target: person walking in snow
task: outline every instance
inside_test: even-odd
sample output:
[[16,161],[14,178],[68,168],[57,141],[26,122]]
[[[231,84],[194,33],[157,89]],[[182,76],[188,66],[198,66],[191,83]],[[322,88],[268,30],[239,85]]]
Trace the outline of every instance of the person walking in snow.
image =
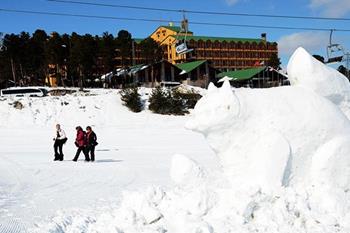
[[83,131],[82,127],[78,126],[76,128],[77,134],[75,142],[75,144],[77,147],[76,155],[75,156],[73,160],[75,162],[77,161],[81,152],[85,155],[85,161],[90,161],[90,160],[87,153],[86,152],[87,141],[86,132]]
[[87,142],[86,153],[88,157],[90,152],[90,160],[93,162],[95,159],[95,147],[98,143],[97,142],[97,137],[95,133],[90,126],[88,126],[86,127],[87,137]]
[[58,161],[63,161],[64,157],[63,150],[63,146],[67,139],[66,135],[63,129],[62,130],[60,124],[57,124],[56,127],[56,131],[53,141],[54,139],[54,161],[60,160]]

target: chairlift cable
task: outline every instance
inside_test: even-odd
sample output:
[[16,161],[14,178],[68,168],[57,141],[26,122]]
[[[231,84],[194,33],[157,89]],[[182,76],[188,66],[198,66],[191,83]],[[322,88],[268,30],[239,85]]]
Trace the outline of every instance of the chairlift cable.
[[315,20],[343,21],[350,21],[350,18],[336,17],[320,17],[308,16],[286,15],[260,14],[242,13],[221,12],[213,11],[188,10],[181,9],[159,8],[151,7],[147,7],[131,5],[110,4],[102,3],[97,3],[81,1],[65,0],[46,0],[52,2],[71,4],[88,5],[93,6],[108,7],[119,8],[134,9],[141,10],[156,11],[171,12],[175,12],[179,13],[184,12],[192,14],[216,15],[232,16],[253,17],[276,18],[294,19]]
[[[39,11],[23,10],[3,8],[0,8],[0,11],[6,12],[17,13],[42,15],[59,16],[70,17],[87,18],[96,19],[115,20],[136,21],[149,22],[166,23],[170,22],[181,23],[180,21],[166,20],[158,19],[136,18],[125,17],[103,16],[98,15],[76,14],[67,13],[49,12]],[[213,26],[238,27],[247,28],[258,28],[267,29],[290,30],[297,30],[320,31],[329,31],[333,29],[329,28],[324,28],[302,27],[276,26],[266,25],[241,24],[218,23],[204,22],[199,22],[193,21],[190,23],[194,25]],[[350,32],[350,29],[340,28],[333,28],[334,31],[343,32]]]

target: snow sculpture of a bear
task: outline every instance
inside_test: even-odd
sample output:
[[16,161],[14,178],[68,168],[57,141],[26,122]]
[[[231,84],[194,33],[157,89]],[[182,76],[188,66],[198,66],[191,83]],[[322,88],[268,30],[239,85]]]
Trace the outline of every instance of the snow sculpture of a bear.
[[244,188],[259,187],[265,192],[271,192],[282,186],[299,185],[318,185],[329,184],[331,188],[339,188],[344,192],[350,188],[350,122],[338,107],[325,98],[305,88],[291,86],[265,89],[232,89],[230,85],[226,80],[222,88],[217,88],[211,83],[209,87],[207,94],[199,100],[186,127],[193,130],[204,134],[209,144],[219,158],[223,168],[235,186]]

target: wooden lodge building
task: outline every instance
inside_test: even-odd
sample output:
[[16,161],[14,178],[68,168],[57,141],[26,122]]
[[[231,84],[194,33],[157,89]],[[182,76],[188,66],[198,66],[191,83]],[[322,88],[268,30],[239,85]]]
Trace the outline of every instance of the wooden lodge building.
[[[266,34],[262,33],[260,38],[245,38],[223,37],[199,36],[190,31],[186,33],[182,32],[180,27],[171,25],[167,26],[160,26],[149,36],[162,46],[164,52],[163,59],[173,64],[177,64],[200,60],[207,60],[212,68],[222,71],[225,71],[250,68],[267,62],[273,54],[278,55],[278,50],[277,43],[267,41]],[[135,55],[131,58],[133,65],[142,64],[144,60],[141,55],[141,49],[139,45],[142,39],[134,39],[132,48],[133,48],[132,54]],[[176,49],[175,48],[177,40],[181,40],[186,41],[188,48],[193,50],[192,52],[180,55],[176,53]],[[121,64],[121,57],[116,57],[117,64]]]
[[[181,83],[206,88],[210,81],[216,83],[218,74],[224,72],[235,71],[260,67],[268,61],[274,55],[278,55],[278,47],[276,42],[268,42],[264,32],[260,38],[245,38],[225,37],[203,36],[194,35],[192,31],[183,32],[180,27],[170,24],[167,26],[159,26],[149,37],[158,43],[163,49],[163,59],[153,64],[146,64],[145,59],[142,55],[140,43],[144,39],[132,39],[132,46],[131,57],[127,58],[130,67],[123,67],[120,51],[116,50],[116,55],[115,60],[116,66],[113,72],[111,78],[104,79],[99,77],[102,81],[108,80],[105,86],[114,87],[119,87],[126,84],[135,83],[145,86],[157,86],[163,83]],[[52,75],[48,74],[47,82],[53,86],[56,85],[56,80],[59,75],[58,68],[54,65],[49,70],[53,70]],[[192,51],[184,54],[178,54],[176,50],[176,41],[181,41],[186,42],[187,46]],[[254,79],[238,83],[234,81],[230,83],[239,85],[256,87]],[[60,76],[64,77],[68,75],[61,70]]]
[[[143,65],[144,70],[137,70],[134,74],[134,80],[141,85],[148,86],[155,86],[165,82],[176,82],[203,87],[205,88],[211,82],[217,82],[217,75],[221,72],[233,71],[253,68],[262,67],[262,64],[266,64],[273,55],[278,55],[278,50],[277,43],[267,41],[266,34],[262,33],[260,38],[245,38],[223,37],[199,36],[190,31],[186,33],[182,31],[180,27],[171,24],[168,26],[160,26],[149,36],[163,47],[163,61],[153,64],[149,64]],[[142,56],[140,43],[143,39],[133,39],[132,44],[132,57],[130,59],[134,65],[131,68],[140,66],[145,60]],[[176,41],[182,41],[186,42],[188,48],[192,50],[191,52],[179,55],[176,51]],[[121,64],[121,57],[116,57],[117,64]],[[257,88],[257,85],[249,85]],[[249,86],[247,83],[243,85]]]

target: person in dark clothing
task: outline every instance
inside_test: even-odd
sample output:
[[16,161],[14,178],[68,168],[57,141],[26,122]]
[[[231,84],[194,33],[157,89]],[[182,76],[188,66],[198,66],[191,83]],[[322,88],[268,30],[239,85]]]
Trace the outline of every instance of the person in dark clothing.
[[54,161],[60,160],[58,161],[63,161],[64,157],[63,150],[63,146],[67,139],[66,135],[63,129],[62,130],[60,124],[57,124],[56,127],[56,131],[53,141],[54,139]]
[[85,155],[85,161],[90,161],[90,160],[87,153],[86,152],[87,141],[86,134],[80,126],[77,126],[76,128],[77,132],[76,141],[75,139],[75,144],[78,148],[75,156],[73,160],[75,162],[77,161],[81,152]]
[[87,143],[86,152],[89,157],[89,153],[90,153],[90,157],[92,162],[95,161],[95,147],[98,143],[97,142],[97,137],[95,133],[90,126],[87,126],[86,130],[87,134]]

